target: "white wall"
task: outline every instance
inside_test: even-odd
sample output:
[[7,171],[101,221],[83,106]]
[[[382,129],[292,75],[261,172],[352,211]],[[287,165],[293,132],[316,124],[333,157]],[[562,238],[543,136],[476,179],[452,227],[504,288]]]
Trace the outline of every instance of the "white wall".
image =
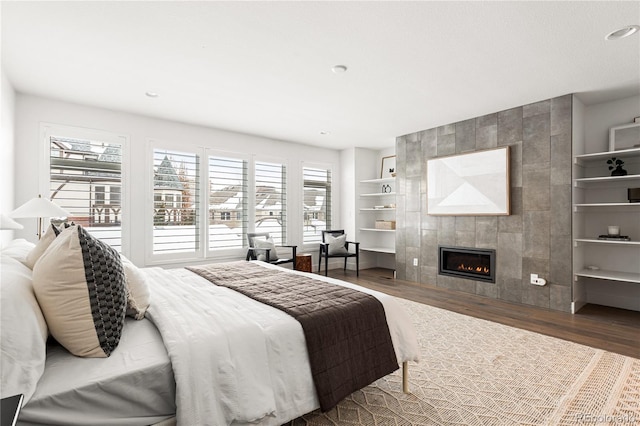
[[[288,163],[288,180],[290,189],[300,187],[288,193],[290,244],[297,244],[300,252],[304,251],[302,244],[302,181],[301,162],[332,165],[334,200],[340,200],[340,151],[326,149],[209,128],[64,102],[29,95],[17,94],[15,114],[16,161],[15,180],[15,201],[18,206],[39,193],[39,178],[48,170],[37,170],[37,158],[42,155],[44,144],[40,137],[40,122],[105,131],[128,136],[130,145],[131,171],[130,188],[126,188],[130,196],[129,219],[131,228],[130,247],[124,251],[136,264],[143,265],[145,256],[144,237],[144,221],[145,201],[150,195],[146,193],[145,178],[148,140],[155,140],[183,143],[190,146],[203,146],[230,152],[248,153],[273,158],[279,158]],[[334,206],[332,215],[334,222],[333,226],[340,226],[340,206]],[[33,239],[26,231],[19,231],[15,236]],[[317,245],[307,247],[311,251],[317,251]]]
[[[0,212],[7,214],[13,210],[15,206],[14,201],[14,154],[15,150],[14,127],[15,92],[9,81],[7,79],[4,70],[0,68],[0,77],[1,81],[0,92],[0,144],[1,148],[0,155],[0,181],[3,185],[0,185]],[[0,231],[0,246],[4,245],[12,239],[14,235],[14,231]]]

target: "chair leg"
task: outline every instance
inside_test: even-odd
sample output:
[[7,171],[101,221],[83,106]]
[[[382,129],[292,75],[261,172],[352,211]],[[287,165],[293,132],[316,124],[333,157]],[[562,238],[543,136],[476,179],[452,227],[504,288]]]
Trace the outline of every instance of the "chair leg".
[[356,258],[356,263],[357,277],[359,277],[359,255],[357,255]]
[[329,256],[325,255],[325,276],[328,276],[328,257]]
[[343,271],[347,272],[346,271],[347,263],[347,259],[349,258],[345,257],[344,260],[344,266]]
[[321,271],[322,258],[322,254],[320,251],[318,258],[319,256],[318,272],[319,274]]

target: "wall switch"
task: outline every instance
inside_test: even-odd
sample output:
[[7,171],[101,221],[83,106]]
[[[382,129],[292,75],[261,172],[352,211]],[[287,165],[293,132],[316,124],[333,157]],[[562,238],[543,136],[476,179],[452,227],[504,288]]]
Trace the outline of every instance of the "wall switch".
[[418,258],[414,258],[413,261],[413,266],[418,266]]

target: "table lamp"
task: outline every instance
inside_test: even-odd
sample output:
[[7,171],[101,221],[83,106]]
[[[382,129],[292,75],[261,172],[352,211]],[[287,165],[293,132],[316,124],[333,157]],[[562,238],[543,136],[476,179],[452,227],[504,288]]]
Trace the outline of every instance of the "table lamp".
[[0,213],[0,230],[11,230],[24,229],[23,225],[22,225],[15,221],[5,214],[4,213]]
[[70,213],[63,209],[51,201],[45,198],[42,198],[41,195],[32,199],[22,205],[13,211],[10,215],[11,218],[38,218],[38,229],[37,234],[39,239],[41,238],[43,231],[42,226],[44,217],[67,217]]

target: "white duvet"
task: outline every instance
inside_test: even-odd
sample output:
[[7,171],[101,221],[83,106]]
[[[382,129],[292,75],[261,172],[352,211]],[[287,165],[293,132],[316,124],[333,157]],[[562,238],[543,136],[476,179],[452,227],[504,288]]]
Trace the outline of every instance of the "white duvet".
[[[296,320],[279,310],[260,303],[232,290],[217,286],[185,269],[164,270],[157,268],[146,268],[152,295],[151,304],[147,314],[160,331],[171,360],[176,382],[177,422],[181,425],[220,425],[243,424],[279,425],[319,407],[311,375],[302,328]],[[416,335],[410,319],[393,297],[341,281],[313,275],[314,278],[360,290],[377,297],[384,306],[398,362],[419,360],[419,350]],[[267,268],[279,268],[262,262],[255,262]]]

